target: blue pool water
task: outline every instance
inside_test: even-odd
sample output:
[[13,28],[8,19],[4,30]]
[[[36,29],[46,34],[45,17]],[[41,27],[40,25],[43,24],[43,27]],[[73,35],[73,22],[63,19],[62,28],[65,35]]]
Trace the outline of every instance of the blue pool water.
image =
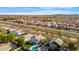
[[32,52],[33,51],[37,51],[40,46],[39,45],[35,45],[31,47]]

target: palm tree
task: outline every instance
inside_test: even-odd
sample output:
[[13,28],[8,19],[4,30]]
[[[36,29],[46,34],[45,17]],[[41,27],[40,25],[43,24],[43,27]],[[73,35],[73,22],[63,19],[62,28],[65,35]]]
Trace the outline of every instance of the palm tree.
[[12,33],[9,33],[6,37],[6,42],[13,41],[17,38],[16,37],[15,34],[11,32]]

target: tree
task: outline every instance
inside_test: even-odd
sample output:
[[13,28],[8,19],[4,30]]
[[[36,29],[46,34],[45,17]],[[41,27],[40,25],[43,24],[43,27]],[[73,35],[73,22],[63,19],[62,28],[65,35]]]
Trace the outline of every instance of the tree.
[[70,42],[72,43],[69,43],[68,47],[70,51],[74,51],[78,50],[78,45],[74,43]]
[[0,43],[4,43],[5,41],[5,35],[7,35],[3,32],[0,32]]
[[69,50],[72,51],[76,51],[78,48],[78,40],[75,38],[70,38],[70,40],[68,46]]
[[16,38],[15,34],[11,32],[12,33],[9,33],[6,37],[6,42],[10,41],[14,41]]
[[24,38],[21,36],[20,36],[15,40],[17,45],[22,46],[25,44]]
[[40,44],[43,45],[47,44],[49,41],[46,39],[42,39],[41,41],[40,39]]

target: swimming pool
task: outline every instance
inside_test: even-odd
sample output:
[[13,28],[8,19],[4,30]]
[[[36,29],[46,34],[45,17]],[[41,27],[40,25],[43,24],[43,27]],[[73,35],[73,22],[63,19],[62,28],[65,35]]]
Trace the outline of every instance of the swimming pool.
[[40,45],[37,44],[31,47],[31,51],[37,51],[38,49],[39,47],[40,49]]

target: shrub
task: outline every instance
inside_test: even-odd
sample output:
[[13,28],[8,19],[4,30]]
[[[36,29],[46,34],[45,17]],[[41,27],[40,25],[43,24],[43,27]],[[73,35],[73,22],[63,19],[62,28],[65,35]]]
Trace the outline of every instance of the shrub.
[[42,39],[40,42],[41,45],[44,45],[48,43],[48,40],[46,39]]
[[17,45],[22,46],[25,44],[24,38],[21,36],[19,37],[15,40],[15,41]]

